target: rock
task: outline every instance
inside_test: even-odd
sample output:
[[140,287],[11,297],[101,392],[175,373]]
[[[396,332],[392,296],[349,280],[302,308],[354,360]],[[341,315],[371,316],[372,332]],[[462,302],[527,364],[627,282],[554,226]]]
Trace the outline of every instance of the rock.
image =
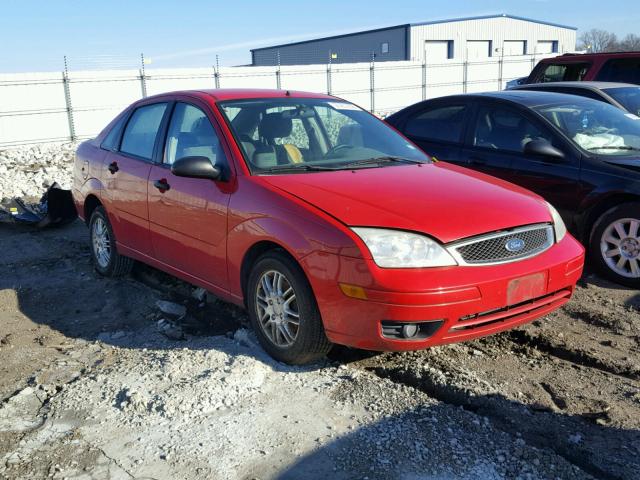
[[182,305],[173,302],[165,301],[160,300],[156,302],[156,305],[160,311],[164,314],[172,317],[179,318],[186,315],[187,311],[186,307]]
[[174,340],[181,340],[185,339],[184,332],[180,326],[169,320],[165,319],[159,319],[156,325],[159,332],[168,338]]

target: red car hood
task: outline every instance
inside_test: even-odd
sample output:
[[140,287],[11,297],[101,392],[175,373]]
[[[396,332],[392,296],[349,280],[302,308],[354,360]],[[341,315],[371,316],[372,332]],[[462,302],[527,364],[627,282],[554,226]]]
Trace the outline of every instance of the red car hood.
[[426,233],[445,243],[479,234],[529,224],[553,221],[543,200],[531,192],[501,180],[446,163],[419,166],[413,165],[329,172],[265,176],[259,178],[272,185],[292,194],[324,211],[349,226],[366,226],[392,228]]

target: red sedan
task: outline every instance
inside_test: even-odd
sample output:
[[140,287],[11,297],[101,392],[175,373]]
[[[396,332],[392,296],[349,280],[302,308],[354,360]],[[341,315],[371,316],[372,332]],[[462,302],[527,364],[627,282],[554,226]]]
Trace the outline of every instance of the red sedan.
[[546,315],[569,300],[583,267],[584,248],[568,234],[556,210],[538,196],[506,182],[445,163],[435,162],[386,124],[351,103],[327,95],[271,90],[213,90],[168,93],[140,100],[121,113],[98,137],[81,144],[77,152],[73,192],[79,214],[89,225],[93,260],[98,273],[111,276],[127,274],[136,259],[186,280],[247,309],[259,341],[272,356],[287,363],[306,363],[322,357],[334,343],[374,350],[408,350],[464,340],[498,332]]

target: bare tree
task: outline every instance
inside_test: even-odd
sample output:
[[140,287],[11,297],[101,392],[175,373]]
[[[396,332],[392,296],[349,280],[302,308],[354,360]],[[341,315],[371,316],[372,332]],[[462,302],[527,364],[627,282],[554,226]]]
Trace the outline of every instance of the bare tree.
[[584,32],[580,35],[579,44],[581,49],[594,53],[612,51],[616,49],[617,45],[617,38],[615,34],[607,31],[596,29],[591,29],[591,30]]
[[627,34],[618,44],[618,49],[621,51],[640,51],[640,36],[633,34]]

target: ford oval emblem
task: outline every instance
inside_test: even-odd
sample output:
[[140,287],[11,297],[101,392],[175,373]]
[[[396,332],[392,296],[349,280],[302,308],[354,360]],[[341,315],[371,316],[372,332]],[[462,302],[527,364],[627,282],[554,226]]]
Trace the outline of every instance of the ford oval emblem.
[[505,245],[506,250],[510,252],[518,252],[524,249],[525,245],[525,241],[519,238],[515,238],[508,240]]

